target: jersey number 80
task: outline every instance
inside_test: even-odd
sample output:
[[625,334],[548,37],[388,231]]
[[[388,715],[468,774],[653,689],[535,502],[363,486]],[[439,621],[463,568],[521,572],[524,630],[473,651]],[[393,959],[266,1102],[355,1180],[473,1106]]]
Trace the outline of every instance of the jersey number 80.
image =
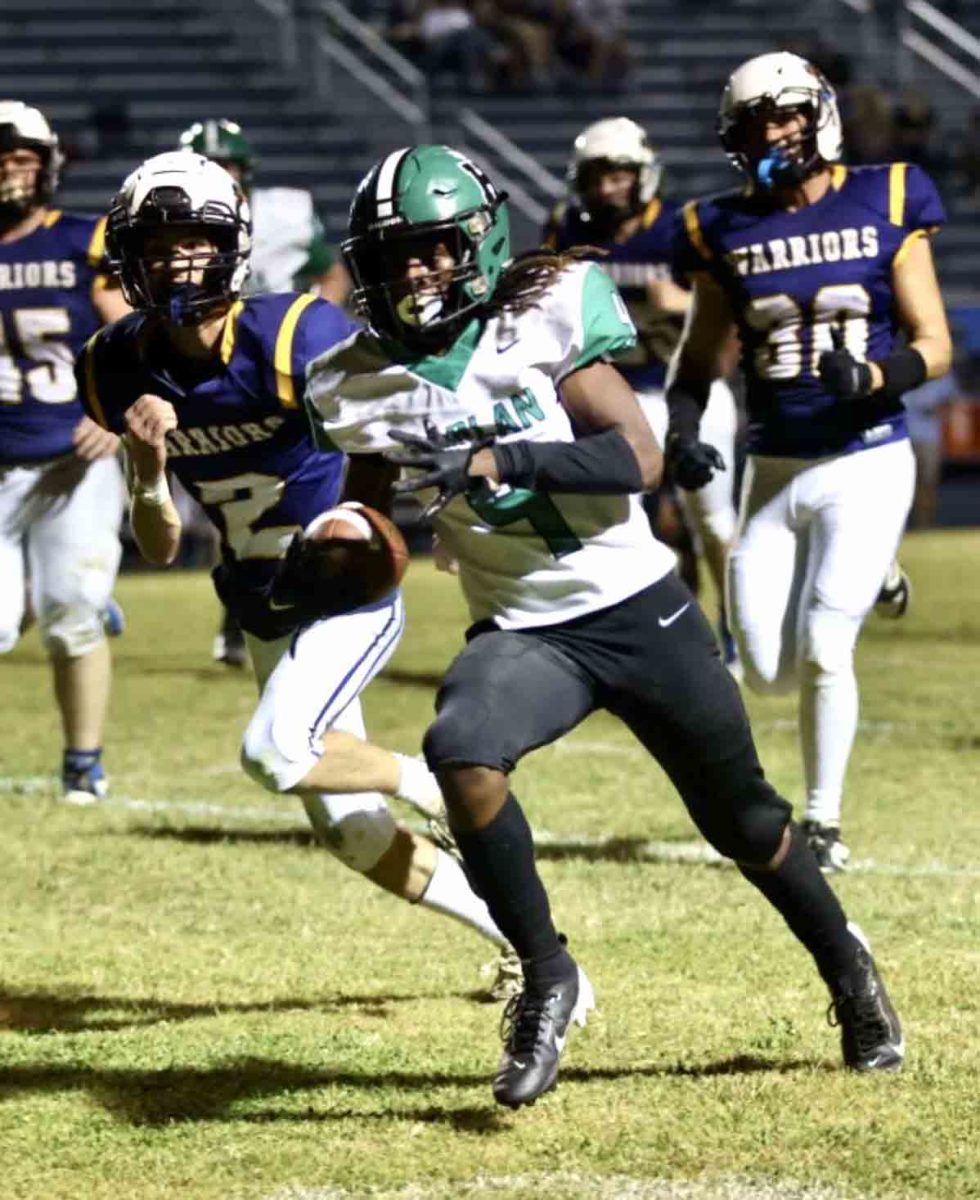
[[819,359],[822,353],[833,349],[832,328],[840,328],[844,335],[844,345],[857,360],[865,361],[869,335],[868,317],[871,310],[870,296],[861,284],[834,284],[820,288],[807,305],[785,292],[754,298],[746,309],[745,318],[750,327],[766,335],[766,340],[755,349],[753,359],[754,371],[759,378],[777,381],[793,380],[805,373],[816,378],[819,372]]

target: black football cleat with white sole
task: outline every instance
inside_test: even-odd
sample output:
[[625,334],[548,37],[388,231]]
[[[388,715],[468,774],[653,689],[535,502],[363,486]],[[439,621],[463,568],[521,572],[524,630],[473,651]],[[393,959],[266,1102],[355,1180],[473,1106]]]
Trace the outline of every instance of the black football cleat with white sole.
[[845,870],[850,856],[850,851],[842,839],[839,827],[831,825],[823,825],[818,822],[808,819],[801,822],[801,828],[822,872],[828,874]]
[[859,936],[853,924],[851,928],[859,942],[855,968],[848,978],[832,991],[832,1001],[827,1014],[831,1024],[840,1026],[843,1057],[847,1068],[860,1072],[900,1070],[905,1058],[905,1043],[900,1022],[863,935]]
[[591,983],[579,967],[574,974],[541,995],[523,991],[509,1000],[500,1025],[505,1047],[492,1085],[495,1101],[516,1110],[523,1105],[529,1105],[556,1086],[560,1056],[565,1044],[570,1026],[573,1022],[581,1027],[585,1026],[588,1012],[594,1007],[594,995]]

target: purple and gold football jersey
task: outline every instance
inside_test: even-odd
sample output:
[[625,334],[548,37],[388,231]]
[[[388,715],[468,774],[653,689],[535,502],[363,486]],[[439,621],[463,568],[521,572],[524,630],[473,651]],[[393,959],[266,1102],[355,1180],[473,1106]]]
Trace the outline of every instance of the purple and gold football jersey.
[[76,371],[86,411],[103,427],[122,434],[125,411],[143,394],[157,395],[174,405],[179,427],[167,434],[168,467],[200,503],[221,536],[223,558],[239,590],[262,591],[294,533],[337,502],[343,484],[344,455],[315,450],[302,404],[307,362],[354,333],[355,327],[339,308],[311,295],[288,293],[257,296],[233,304],[216,357],[195,375],[175,372],[174,357],[158,328],[141,313],[133,313],[93,335],[79,358]]
[[639,230],[622,241],[597,238],[580,206],[574,203],[559,205],[551,215],[544,236],[545,245],[560,252],[576,247],[594,247],[605,252],[595,258],[616,284],[626,304],[637,331],[637,343],[633,349],[616,358],[616,365],[636,391],[659,390],[664,384],[667,364],[678,342],[683,322],[677,315],[658,313],[651,304],[647,289],[648,283],[671,278],[679,210],[673,203],[655,197],[646,205]]
[[833,329],[841,330],[846,348],[859,360],[881,361],[894,349],[898,332],[891,272],[914,238],[933,232],[946,218],[933,181],[916,165],[899,163],[862,167],[832,166],[830,189],[816,204],[792,212],[776,208],[758,194],[734,193],[686,204],[678,237],[677,270],[687,278],[697,272],[708,272],[726,292],[739,327],[748,414],[747,447],[752,454],[807,458],[860,450],[907,436],[901,400],[885,401],[880,397],[845,402],[825,392],[817,373],[820,355],[833,348]]
[[102,322],[93,304],[93,293],[104,284],[104,219],[49,210],[38,230],[9,243],[0,243],[0,465],[27,464],[53,459],[71,451],[73,430],[82,416],[73,369],[75,356]]

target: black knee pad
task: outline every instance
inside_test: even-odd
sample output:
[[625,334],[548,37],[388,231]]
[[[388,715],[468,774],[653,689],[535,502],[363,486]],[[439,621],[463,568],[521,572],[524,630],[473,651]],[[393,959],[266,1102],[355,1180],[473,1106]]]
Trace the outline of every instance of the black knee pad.
[[763,866],[770,861],[780,846],[784,831],[791,817],[791,807],[763,777],[761,770],[757,769],[749,774],[740,771],[733,780],[730,773],[726,782],[699,791],[697,797],[688,800],[689,811],[704,836],[719,853],[737,862],[750,866]]

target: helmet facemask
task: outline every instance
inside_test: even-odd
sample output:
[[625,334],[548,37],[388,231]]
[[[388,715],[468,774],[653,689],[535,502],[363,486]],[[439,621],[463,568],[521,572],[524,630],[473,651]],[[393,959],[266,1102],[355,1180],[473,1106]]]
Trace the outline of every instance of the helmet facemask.
[[55,153],[55,148],[42,142],[20,136],[14,125],[0,125],[0,155],[10,154],[20,150],[29,150],[41,160],[36,170],[5,170],[0,176],[0,231],[4,231],[18,224],[34,210],[47,204],[52,198],[57,187],[61,156]]
[[[354,302],[361,314],[377,332],[390,337],[414,353],[431,353],[446,349],[490,298],[493,288],[481,265],[481,245],[499,221],[498,213],[505,196],[500,195],[492,205],[472,209],[445,220],[376,228],[347,240],[341,248],[355,283]],[[413,273],[409,264],[416,260],[426,269]],[[439,247],[445,248],[446,262],[440,265]]]
[[[191,211],[185,192],[175,186],[152,189],[133,218],[121,203],[109,211],[107,242],[112,267],[117,271],[125,298],[133,308],[162,316],[176,325],[194,326],[208,313],[231,302],[238,293],[247,271],[248,251],[241,248],[239,239],[240,217],[225,203],[209,199],[199,210]],[[152,245],[152,241],[166,231],[211,242],[214,250],[178,254]]]
[[[641,164],[601,158],[582,161],[575,169],[574,188],[581,207],[598,237],[613,237],[622,222],[642,212],[646,204],[641,195]],[[633,175],[633,181],[625,204],[593,198],[595,188],[602,176],[619,171],[628,171]]]

